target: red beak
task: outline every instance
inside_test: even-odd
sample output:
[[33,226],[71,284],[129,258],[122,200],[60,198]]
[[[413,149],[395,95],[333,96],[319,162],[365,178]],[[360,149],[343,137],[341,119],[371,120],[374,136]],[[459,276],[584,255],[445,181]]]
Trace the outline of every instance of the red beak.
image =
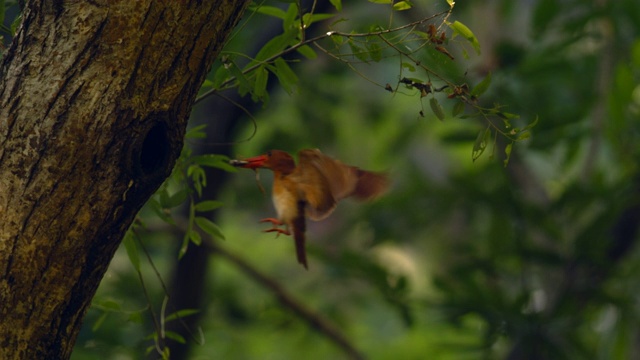
[[266,155],[261,155],[253,157],[242,160],[231,160],[230,163],[231,165],[244,168],[254,169],[262,167],[267,160],[268,159]]

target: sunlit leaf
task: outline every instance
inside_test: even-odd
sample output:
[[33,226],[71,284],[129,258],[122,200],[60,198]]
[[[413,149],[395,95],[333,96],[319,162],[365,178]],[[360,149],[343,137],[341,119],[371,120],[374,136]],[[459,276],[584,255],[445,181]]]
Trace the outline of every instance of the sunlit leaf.
[[415,66],[413,66],[413,64],[405,62],[402,62],[401,66],[406,69],[410,71],[411,72],[415,72]]
[[396,3],[394,3],[393,8],[396,11],[402,11],[411,9],[413,5],[412,4],[410,1],[400,1]]
[[531,132],[529,131],[522,131],[519,135],[517,139],[519,141],[525,140],[531,137]]
[[330,3],[334,6],[336,10],[340,12],[342,9],[342,5],[341,0],[330,0]]
[[452,23],[448,23],[448,26],[456,33],[460,35],[466,39],[471,43],[477,54],[480,54],[480,45],[477,39],[471,30],[465,25],[458,21]]
[[513,143],[510,143],[505,146],[505,154],[506,156],[503,162],[503,163],[505,167],[507,166],[510,159],[511,154],[512,150]]

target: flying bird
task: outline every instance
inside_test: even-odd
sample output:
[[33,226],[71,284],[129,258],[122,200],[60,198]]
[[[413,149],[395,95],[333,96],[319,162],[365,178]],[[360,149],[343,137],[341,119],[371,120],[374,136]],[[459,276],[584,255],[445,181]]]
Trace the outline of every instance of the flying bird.
[[260,221],[273,223],[273,227],[263,231],[289,235],[293,234],[298,262],[308,269],[305,247],[305,217],[317,221],[326,218],[335,208],[339,200],[352,196],[359,200],[367,200],[372,199],[383,193],[388,188],[389,182],[387,174],[362,170],[357,167],[347,165],[322,153],[317,149],[305,149],[298,152],[298,164],[296,165],[292,156],[286,152],[279,150],[272,150],[263,155],[240,160],[230,160],[231,164],[238,167],[253,169],[264,168],[271,169],[274,173],[272,198],[277,214],[277,218],[267,218]]

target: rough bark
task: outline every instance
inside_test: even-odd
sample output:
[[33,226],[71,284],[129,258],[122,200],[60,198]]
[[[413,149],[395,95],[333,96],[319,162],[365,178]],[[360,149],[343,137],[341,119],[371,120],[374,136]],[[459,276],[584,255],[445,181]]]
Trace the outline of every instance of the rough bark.
[[23,14],[23,23],[0,68],[0,275],[0,359],[39,359],[68,358],[87,307],[123,235],[139,209],[170,172],[182,146],[182,139],[192,102],[214,58],[248,2],[227,0],[203,1],[175,1],[129,0],[87,1],[36,0],[28,2]]

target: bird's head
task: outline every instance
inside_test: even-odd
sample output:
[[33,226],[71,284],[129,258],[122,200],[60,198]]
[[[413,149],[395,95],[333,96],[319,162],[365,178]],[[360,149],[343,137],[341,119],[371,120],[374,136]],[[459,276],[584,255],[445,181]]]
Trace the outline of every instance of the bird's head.
[[287,174],[293,171],[295,167],[295,163],[292,156],[285,152],[280,150],[271,150],[265,154],[241,160],[233,160],[231,164],[238,167],[254,169],[261,168],[266,168]]

